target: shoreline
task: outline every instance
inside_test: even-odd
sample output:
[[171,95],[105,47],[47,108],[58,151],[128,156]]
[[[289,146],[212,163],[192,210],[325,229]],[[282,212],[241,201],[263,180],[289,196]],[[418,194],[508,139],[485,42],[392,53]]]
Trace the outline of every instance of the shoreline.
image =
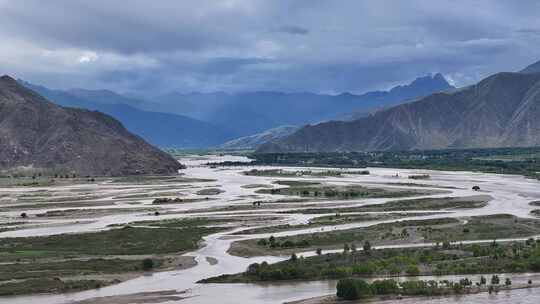
[[[39,295],[66,294],[77,292],[92,290],[115,285],[150,274],[175,270],[185,270],[197,266],[198,264],[195,257],[182,255],[186,253],[181,253],[181,255],[173,256],[169,255],[161,256],[154,256],[154,258],[162,258],[166,263],[150,271],[137,271],[114,273],[93,274],[85,275],[77,275],[60,277],[56,277],[53,279],[65,282],[90,281],[100,282],[100,286],[90,285],[86,286],[90,288],[84,288],[84,287],[71,290],[55,290],[51,292],[34,292],[18,293],[0,296],[0,300],[4,298],[24,296]],[[142,258],[140,256],[123,256],[124,259]],[[0,286],[14,282],[15,281],[5,281],[0,284]],[[32,279],[20,280],[19,282],[27,281]],[[119,256],[107,257],[110,258],[115,258]],[[142,257],[151,256],[149,255],[144,255]]]
[[[474,286],[464,291],[463,293],[450,293],[446,295],[436,296],[403,296],[395,295],[379,296],[355,300],[344,300],[337,298],[337,296],[333,294],[329,294],[325,295],[287,302],[282,303],[285,304],[319,304],[358,303],[376,303],[382,301],[408,299],[432,297],[433,298],[443,298],[451,296],[459,295],[463,296],[484,293],[488,293],[490,284],[483,287],[478,287]],[[536,289],[540,288],[540,283],[536,283],[534,284],[518,284],[510,286],[499,285],[497,290],[492,292],[497,293],[503,291],[509,291],[523,289]]]

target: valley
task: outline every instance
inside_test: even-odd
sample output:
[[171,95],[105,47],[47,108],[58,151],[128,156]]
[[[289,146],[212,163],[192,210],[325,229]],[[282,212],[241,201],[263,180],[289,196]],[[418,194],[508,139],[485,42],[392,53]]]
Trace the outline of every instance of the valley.
[[[540,220],[533,211],[539,208],[533,202],[540,200],[538,181],[520,176],[472,172],[382,168],[301,168],[305,175],[287,174],[299,170],[293,167],[237,166],[206,165],[207,163],[246,162],[247,158],[240,156],[184,156],[180,161],[188,166],[180,176],[150,176],[89,179],[62,179],[54,182],[24,178],[3,178],[0,193],[1,214],[0,241],[1,254],[0,303],[97,303],[138,301],[142,303],[234,303],[238,294],[251,303],[279,303],[334,294],[337,280],[345,274],[372,279],[390,277],[400,280],[416,279],[457,280],[464,277],[476,280],[482,275],[501,273],[502,278],[510,278],[516,287],[532,279],[534,287],[540,278],[533,260],[535,240],[540,234]],[[252,264],[265,262],[273,269],[298,267],[297,276],[266,277],[262,280],[241,275]],[[521,295],[525,289],[488,296],[487,292],[461,296],[491,301]],[[374,266],[370,269],[357,269],[354,265],[367,258]],[[494,241],[500,257],[497,263],[490,261]],[[474,269],[464,266],[479,259],[485,261]],[[409,177],[427,175],[431,178],[412,181]],[[370,243],[371,256],[365,257],[366,241]],[[302,274],[304,267],[321,273]],[[255,169],[265,174],[244,174]],[[515,251],[519,247],[520,257],[511,258]],[[291,255],[295,255],[300,262],[290,262]],[[470,188],[479,184],[479,192]]]

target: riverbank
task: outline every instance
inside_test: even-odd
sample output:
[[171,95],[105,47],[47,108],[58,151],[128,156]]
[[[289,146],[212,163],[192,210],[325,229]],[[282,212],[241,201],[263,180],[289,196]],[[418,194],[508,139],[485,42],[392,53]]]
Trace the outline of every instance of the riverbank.
[[[309,298],[295,301],[285,302],[282,304],[340,304],[345,303],[349,304],[366,303],[378,303],[386,301],[394,301],[392,300],[400,301],[406,299],[412,299],[410,300],[426,298],[428,296],[405,296],[393,295],[379,296],[371,298],[367,298],[356,300],[346,300],[340,299],[334,294],[327,295]],[[540,292],[540,282],[535,284],[521,284],[510,286],[498,286],[498,290],[492,292],[498,293],[496,292],[509,291],[523,289],[533,289]],[[463,296],[482,293],[489,293],[489,286],[483,287],[472,287],[459,295]],[[435,299],[452,296],[451,295],[431,297]]]
[[[445,242],[462,242],[480,240],[492,240],[504,238],[529,237],[540,235],[540,219],[519,218],[508,214],[497,214],[482,216],[455,218],[447,217],[441,213],[438,218],[411,220],[412,213],[408,219],[385,220],[385,223],[380,223],[357,228],[336,230],[322,228],[316,233],[300,233],[292,236],[272,237],[265,239],[252,239],[233,242],[228,251],[231,255],[246,257],[273,255],[281,256],[299,252],[322,250],[333,250],[342,249],[346,243],[350,247],[361,248],[367,240],[373,246],[395,246],[413,244],[440,243],[441,245]],[[346,214],[337,214],[333,217],[346,217]]]
[[120,283],[152,271],[181,270],[193,267],[197,264],[194,257],[182,255],[185,253],[201,247],[201,237],[224,230],[225,228],[199,226],[212,221],[202,220],[158,221],[146,223],[149,227],[134,227],[128,226],[90,233],[74,234],[65,234],[39,237],[11,238],[0,239],[0,247],[2,251],[0,258],[0,296],[39,293],[61,293],[93,289]]

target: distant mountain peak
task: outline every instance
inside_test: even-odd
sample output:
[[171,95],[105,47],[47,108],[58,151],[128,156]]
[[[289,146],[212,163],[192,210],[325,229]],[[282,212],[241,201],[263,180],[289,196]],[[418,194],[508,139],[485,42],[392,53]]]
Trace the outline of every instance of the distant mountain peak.
[[414,85],[429,83],[438,82],[436,83],[447,85],[448,87],[452,87],[451,86],[446,79],[441,73],[436,73],[434,74],[428,75],[421,77],[416,78],[409,86]]
[[5,83],[16,83],[16,80],[10,76],[8,75],[4,75],[0,77],[0,81],[1,81]]
[[413,102],[404,103],[352,121],[344,122],[333,121],[305,127],[287,137],[261,146],[257,152],[313,152],[360,151],[465,148],[520,147],[540,145],[540,122],[537,118],[540,114],[540,73],[513,73],[505,72],[492,75],[473,85],[456,90],[434,93]]

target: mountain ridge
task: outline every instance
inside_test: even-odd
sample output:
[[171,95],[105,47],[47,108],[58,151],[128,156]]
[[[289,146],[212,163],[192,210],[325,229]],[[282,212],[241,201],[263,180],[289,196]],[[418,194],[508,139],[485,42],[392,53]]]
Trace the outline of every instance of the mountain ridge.
[[401,150],[424,149],[513,147],[540,145],[540,122],[533,117],[540,117],[540,74],[502,72],[492,75],[474,85],[448,92],[438,92],[422,98],[414,102],[406,103],[381,111],[364,118],[348,122],[339,122],[335,121],[307,126],[286,138],[261,146],[257,151],[262,153],[275,152],[324,152],[347,151]]
[[250,149],[257,149],[260,145],[283,138],[291,134],[301,127],[295,126],[286,125],[267,130],[264,132],[231,140],[221,145],[220,144],[220,148],[229,150]]
[[147,141],[155,145],[168,148],[197,148],[217,145],[227,140],[234,138],[235,134],[224,129],[227,128],[176,114],[145,111],[135,106],[144,102],[133,98],[124,96],[108,90],[89,90],[83,89],[55,90],[42,86],[19,80],[22,84],[46,97],[51,101],[60,105],[85,109],[97,110],[110,115],[121,121],[128,130],[142,137]]
[[59,106],[51,102],[35,92],[21,85],[11,77],[4,75],[0,79],[0,169],[5,170],[21,167],[32,167],[38,170],[75,173],[79,175],[108,175],[112,176],[138,174],[168,174],[177,172],[182,166],[174,158],[147,143],[139,137],[128,132],[120,122],[110,116],[97,111],[84,110]]
[[406,85],[397,86],[387,91],[373,91],[358,95],[345,92],[337,95],[318,94],[309,92],[291,93],[272,91],[247,92],[232,94],[220,92],[213,94],[198,93],[186,94],[174,93],[166,96],[156,97],[144,105],[146,110],[164,111],[185,115],[220,125],[227,125],[240,136],[248,136],[283,125],[302,125],[331,120],[355,111],[365,111],[380,107],[388,106],[430,94],[434,92],[455,89],[444,78],[440,73],[418,78]]

